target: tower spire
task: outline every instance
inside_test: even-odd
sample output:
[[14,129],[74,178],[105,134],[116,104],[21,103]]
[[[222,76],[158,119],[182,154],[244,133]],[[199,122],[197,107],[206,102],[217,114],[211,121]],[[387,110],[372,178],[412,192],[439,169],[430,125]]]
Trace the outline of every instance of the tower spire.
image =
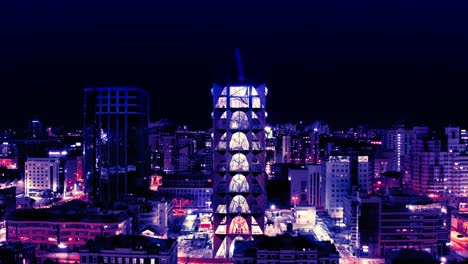
[[245,81],[245,77],[241,60],[241,57],[239,48],[235,48],[235,53],[236,59],[238,70],[238,81],[241,82]]

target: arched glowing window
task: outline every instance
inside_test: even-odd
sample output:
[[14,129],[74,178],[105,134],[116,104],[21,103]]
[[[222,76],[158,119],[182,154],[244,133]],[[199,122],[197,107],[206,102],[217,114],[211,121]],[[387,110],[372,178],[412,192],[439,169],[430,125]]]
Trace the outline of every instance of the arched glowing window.
[[237,111],[233,113],[230,122],[230,129],[248,129],[249,127],[249,120],[246,114],[247,113],[245,113],[241,111]]
[[249,227],[247,221],[241,216],[235,216],[237,217],[233,218],[229,227],[229,234],[249,234]]
[[224,133],[220,139],[218,143],[217,149],[218,148],[220,150],[225,150],[227,145],[227,140],[226,142],[227,134],[228,133]]
[[249,142],[246,135],[244,133],[240,132],[237,132],[232,135],[229,145],[231,151],[232,150],[249,150]]
[[246,198],[241,195],[237,195],[235,196],[234,196],[229,206],[229,213],[250,213],[249,205],[248,204]]
[[244,192],[249,192],[249,185],[245,176],[241,174],[236,174],[232,179],[229,186],[229,191],[232,192],[239,192],[237,193]]
[[237,153],[233,155],[229,165],[230,171],[248,171],[249,169],[249,164],[245,155],[241,153]]

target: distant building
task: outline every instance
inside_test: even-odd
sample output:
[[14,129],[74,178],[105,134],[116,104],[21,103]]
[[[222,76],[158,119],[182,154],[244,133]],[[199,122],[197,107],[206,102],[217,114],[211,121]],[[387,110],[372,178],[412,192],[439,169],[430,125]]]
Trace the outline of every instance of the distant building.
[[25,165],[25,195],[33,197],[39,196],[45,191],[50,190],[57,194],[60,191],[59,188],[60,185],[59,180],[59,167],[60,163],[58,158],[28,158]]
[[233,259],[234,264],[246,264],[289,263],[321,263],[338,264],[340,259],[339,254],[334,244],[329,241],[316,241],[313,235],[300,235],[296,237],[284,235],[273,237],[261,237],[253,241],[240,241],[236,243]]
[[5,216],[12,212],[16,209],[16,187],[12,186],[7,187],[3,186],[0,185],[0,220],[3,220]]
[[148,134],[149,96],[147,91],[132,87],[98,87],[96,88],[85,88],[84,110],[85,109],[83,134],[84,140],[84,175],[89,193],[94,201],[109,202],[115,200],[120,200],[127,196],[138,196],[144,194],[149,189]]
[[37,263],[35,251],[35,246],[31,243],[26,243],[17,242],[11,243],[0,244],[0,264],[14,264],[18,263],[27,264],[33,264]]
[[322,185],[322,197],[324,206],[331,218],[343,219],[343,200],[349,193],[351,182],[351,156],[330,156],[329,159],[324,162],[324,182]]
[[447,250],[446,245],[450,240],[450,217],[446,207],[438,203],[432,203],[428,197],[414,196],[392,191],[384,200],[377,196],[358,196],[355,191],[354,199],[345,202],[350,205],[345,208],[345,222],[350,228],[349,240],[352,248],[357,256],[364,257],[382,257],[388,252],[406,248],[420,250],[428,252],[438,258]]
[[172,222],[173,209],[173,205],[171,200],[153,200],[147,199],[144,201],[136,203],[138,210],[134,217],[136,221],[133,222],[138,225],[132,228],[139,231],[145,228],[152,226],[157,227],[159,232],[164,231],[166,235],[169,228]]
[[290,191],[291,195],[291,205],[313,205],[317,206],[321,205],[320,202],[320,185],[322,169],[321,165],[296,165],[294,166],[290,166],[288,176],[290,180],[291,184],[290,183],[291,189]]
[[81,205],[76,207],[66,208],[65,204],[64,208],[38,209],[20,209],[16,210],[6,218],[6,237],[7,241],[16,242],[31,242],[41,251],[56,250],[59,246],[65,248],[77,250],[81,246],[85,245],[86,241],[93,239],[97,236],[110,236],[118,234],[130,234],[131,220],[124,211],[100,211],[96,208],[92,209],[80,209]]
[[433,256],[427,252],[419,250],[411,249],[400,249],[402,250],[388,252],[385,256],[385,264],[412,264],[416,263],[435,264],[442,263]]
[[80,259],[80,264],[97,263],[149,263],[147,264],[165,263],[170,264],[178,262],[177,247],[178,244],[176,240],[172,239],[160,239],[143,236],[130,236],[118,235],[120,236],[104,237],[96,237],[96,239],[87,243],[85,247],[79,251]]
[[158,192],[167,199],[173,199],[178,200],[173,204],[174,208],[181,209],[182,205],[181,201],[185,200],[190,203],[183,206],[186,206],[200,208],[206,208],[210,207],[212,195],[213,194],[212,181],[210,176],[205,174],[175,173],[177,174],[163,176],[162,185],[158,188]]

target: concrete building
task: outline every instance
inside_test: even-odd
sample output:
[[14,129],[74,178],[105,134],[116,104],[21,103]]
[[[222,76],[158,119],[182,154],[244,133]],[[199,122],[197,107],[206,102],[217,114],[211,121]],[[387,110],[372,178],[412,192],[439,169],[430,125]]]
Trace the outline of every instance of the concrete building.
[[177,241],[173,239],[161,239],[142,236],[131,236],[117,235],[119,236],[103,237],[97,237],[85,247],[79,251],[80,259],[80,264],[97,263],[124,263],[167,264],[178,263],[177,248]]
[[320,263],[339,264],[340,257],[335,245],[327,241],[316,241],[312,235],[300,235],[296,237],[287,235],[281,235],[274,237],[262,237],[257,240],[251,241],[241,241],[237,243],[233,258],[234,264],[250,264],[287,263],[316,264]]
[[265,137],[266,113],[265,108],[267,89],[264,85],[255,86],[249,85],[230,85],[223,87],[215,85],[212,89],[213,101],[213,178],[213,196],[212,200],[213,212],[214,234],[213,252],[215,257],[227,258],[233,255],[235,241],[242,240],[252,240],[254,236],[264,235],[264,214],[267,204],[267,199],[265,185],[266,180],[265,165],[266,154],[265,149]]
[[62,207],[62,208],[38,209],[20,209],[16,210],[6,218],[6,239],[10,242],[29,242],[34,244],[37,250],[42,251],[57,250],[57,248],[66,248],[70,250],[76,250],[80,247],[85,245],[88,240],[93,239],[97,236],[110,236],[118,234],[129,234],[131,226],[131,220],[124,211],[101,211],[96,208],[92,209],[83,208],[79,203],[71,208]]
[[438,203],[432,203],[428,197],[413,196],[394,191],[385,200],[376,196],[360,196],[356,193],[345,213],[350,229],[349,237],[350,245],[358,257],[382,257],[389,251],[393,251],[401,249],[413,249],[425,251],[430,253],[439,259],[446,250],[446,245],[450,240],[450,217],[445,206]]
[[108,202],[122,199],[127,196],[136,196],[141,195],[149,189],[148,137],[149,95],[147,91],[132,87],[98,87],[96,88],[85,88],[84,110],[85,109],[83,134],[84,140],[84,176],[86,180],[87,189],[94,201]]
[[321,205],[320,200],[320,193],[321,179],[322,169],[321,165],[298,165],[294,166],[289,167],[288,177],[290,180],[291,205],[312,205],[317,206]]
[[[164,176],[162,180],[162,186],[158,187],[158,192],[167,199],[186,200],[190,203],[183,206],[198,208],[210,208],[213,191],[211,179],[207,174],[185,174],[179,173],[177,174]],[[173,207],[181,209],[179,208],[183,205],[175,203]]]
[[50,190],[56,193],[60,192],[59,187],[60,186],[59,179],[59,167],[60,163],[58,158],[28,158],[25,164],[25,195],[33,197],[41,195],[44,191]]
[[351,185],[351,156],[330,156],[324,163],[324,172],[323,174],[324,184],[322,184],[322,198],[324,207],[328,212],[331,218],[339,219],[343,219],[343,199],[349,194]]

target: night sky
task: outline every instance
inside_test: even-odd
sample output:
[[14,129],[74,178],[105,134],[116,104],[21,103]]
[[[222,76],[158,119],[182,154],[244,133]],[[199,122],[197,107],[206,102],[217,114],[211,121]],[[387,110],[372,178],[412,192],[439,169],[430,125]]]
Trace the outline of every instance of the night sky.
[[363,123],[378,126],[390,126],[401,119],[429,124],[448,123],[468,125],[468,21],[466,1],[264,1],[195,1],[191,0],[157,1],[31,1],[0,3],[0,77],[2,113],[0,127],[23,126],[26,119],[37,115],[46,123],[80,127],[82,123],[83,88],[91,86],[137,86],[151,91],[151,121],[166,117],[194,128],[208,128],[211,124],[211,89],[213,81],[221,84],[236,81],[237,70],[233,48],[240,47],[246,77],[255,84],[266,83],[269,90],[267,109],[270,122],[305,121],[323,120],[334,126],[345,126]]

